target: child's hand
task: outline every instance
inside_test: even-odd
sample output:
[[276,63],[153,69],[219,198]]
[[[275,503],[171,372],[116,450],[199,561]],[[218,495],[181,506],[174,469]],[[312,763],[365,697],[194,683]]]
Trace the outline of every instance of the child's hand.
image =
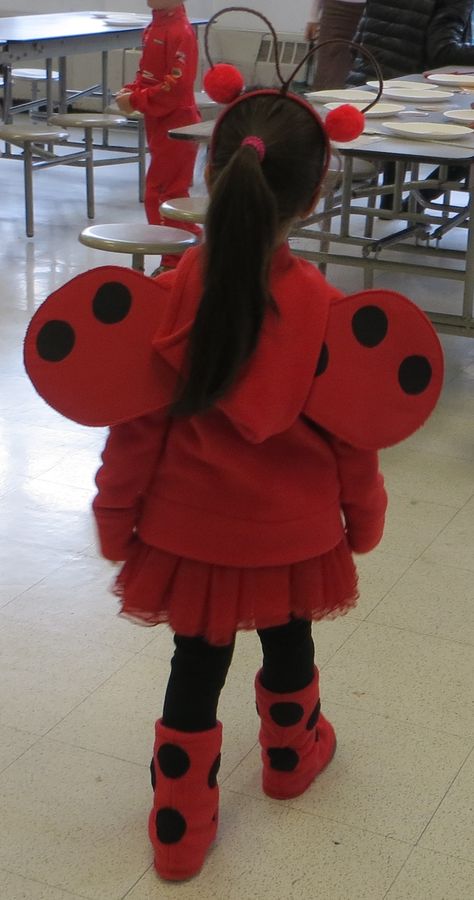
[[130,102],[130,93],[123,93],[119,92],[116,96],[116,101],[119,108],[121,112],[127,115],[133,113],[134,109]]

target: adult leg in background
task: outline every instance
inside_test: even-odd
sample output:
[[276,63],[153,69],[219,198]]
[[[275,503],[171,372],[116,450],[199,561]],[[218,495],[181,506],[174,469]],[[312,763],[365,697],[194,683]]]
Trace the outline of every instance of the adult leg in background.
[[[341,2],[341,0],[324,0],[322,10],[318,43],[328,40],[338,39],[352,41],[365,5],[365,2],[357,3]],[[348,75],[352,64],[351,48],[347,46],[334,44],[323,47],[317,52],[316,68],[313,88],[319,90],[344,87]]]

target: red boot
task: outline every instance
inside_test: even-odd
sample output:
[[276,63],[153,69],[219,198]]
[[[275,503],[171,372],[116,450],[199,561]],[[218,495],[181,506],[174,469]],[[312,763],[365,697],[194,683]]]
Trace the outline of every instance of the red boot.
[[259,737],[262,749],[263,771],[263,791],[269,796],[276,799],[289,799],[299,796],[308,788],[316,776],[328,765],[334,754],[336,746],[336,738],[333,726],[320,714],[319,685],[319,674],[316,667],[314,679],[308,686],[299,691],[281,694],[266,690],[260,682],[260,671],[256,677],[255,684],[258,710],[261,720],[261,725]]
[[222,725],[218,722],[213,729],[202,732],[181,732],[165,727],[160,720],[156,724],[156,738],[151,769],[154,792],[154,805],[149,818],[149,835],[155,851],[155,868],[162,877],[169,880],[182,880],[197,874],[203,865],[207,852],[215,837],[217,829],[219,790],[217,783],[222,735]]

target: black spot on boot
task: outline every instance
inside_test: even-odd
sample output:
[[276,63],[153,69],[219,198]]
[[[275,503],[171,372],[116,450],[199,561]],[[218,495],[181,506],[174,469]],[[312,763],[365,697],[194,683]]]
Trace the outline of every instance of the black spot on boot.
[[158,810],[156,817],[156,833],[159,840],[164,844],[173,844],[179,842],[185,834],[187,827],[186,821],[180,812],[173,808],[165,807]]
[[321,704],[319,699],[316,705],[307,722],[306,727],[307,730],[311,730],[316,724],[318,720],[320,714]]
[[191,763],[189,756],[185,750],[175,744],[167,743],[161,746],[157,753],[158,763],[161,771],[166,777],[174,779],[182,777],[189,770]]
[[284,772],[293,772],[299,763],[299,756],[297,752],[291,748],[287,747],[281,748],[275,747],[277,748],[268,748],[267,753],[270,760],[270,765],[273,770]]
[[282,727],[287,727],[295,725],[303,718],[304,710],[300,704],[292,702],[278,702],[270,705],[270,715],[273,721],[278,725]]
[[211,789],[217,786],[217,775],[219,771],[221,763],[221,754],[219,753],[211,767],[209,772],[208,779],[208,785]]

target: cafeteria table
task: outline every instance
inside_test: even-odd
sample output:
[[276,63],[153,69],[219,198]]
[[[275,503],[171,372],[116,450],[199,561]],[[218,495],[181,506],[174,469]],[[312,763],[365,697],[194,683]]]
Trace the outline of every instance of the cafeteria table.
[[[112,50],[137,48],[141,46],[142,34],[150,18],[147,14],[131,14],[93,11],[25,15],[21,16],[0,17],[0,66],[4,81],[3,121],[9,123],[13,114],[32,107],[31,103],[12,107],[12,93],[11,70],[14,65],[23,65],[28,60],[45,59],[47,78],[46,108],[48,117],[53,111],[51,72],[53,58],[58,58],[59,84],[59,100],[57,112],[67,112],[67,105],[76,99],[99,91],[104,109],[109,102],[108,92],[108,55]],[[101,83],[78,92],[69,92],[67,86],[67,60],[69,56],[96,52],[102,55]],[[208,21],[202,18],[191,18],[190,22],[196,29]]]
[[[394,136],[379,118],[367,117],[365,132],[355,141],[335,146],[343,158],[342,186],[332,205],[295,228],[290,235],[294,252],[325,267],[328,263],[362,268],[365,288],[372,287],[374,271],[397,272],[422,278],[433,277],[462,283],[462,309],[453,311],[452,291],[447,290],[444,310],[426,310],[438,330],[474,337],[474,133],[450,142],[435,140],[416,140]],[[448,122],[443,112],[456,107],[469,108],[474,101],[474,92],[462,90],[442,103],[403,102],[406,112],[398,121]],[[353,167],[357,160],[369,160],[382,168],[387,163],[395,163],[395,178],[392,186],[376,183],[359,185],[353,177]],[[462,191],[468,200],[458,207],[449,202],[418,208],[412,191],[419,191],[427,187],[439,187],[441,193],[449,197],[451,191]],[[204,122],[170,131],[170,138],[210,143],[214,122]],[[466,249],[451,249],[439,241],[453,229],[463,229],[466,236]],[[467,175],[465,187],[447,181],[447,166],[465,164]],[[373,237],[373,226],[382,219],[396,223],[396,230],[378,240]],[[382,194],[394,192],[394,211],[376,209],[376,201]],[[418,175],[420,166],[427,164],[431,170],[441,166],[439,177],[428,182]],[[409,193],[408,211],[402,207],[402,193]],[[410,76],[408,80],[421,82],[424,76]],[[324,117],[326,110],[322,103],[317,108]]]

